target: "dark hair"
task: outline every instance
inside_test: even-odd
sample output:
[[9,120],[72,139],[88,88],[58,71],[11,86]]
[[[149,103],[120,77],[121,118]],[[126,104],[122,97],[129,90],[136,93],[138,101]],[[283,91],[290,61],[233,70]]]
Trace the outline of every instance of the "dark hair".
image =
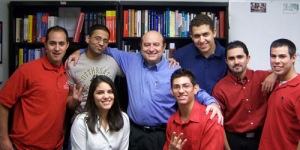
[[192,27],[198,27],[202,25],[209,25],[209,26],[212,32],[213,30],[214,32],[214,25],[212,20],[209,16],[201,14],[198,15],[194,18],[193,19],[190,24],[190,33],[192,33]]
[[193,85],[194,86],[197,84],[195,76],[193,72],[189,69],[178,69],[172,74],[171,79],[171,87],[172,87],[174,79],[179,78],[184,76],[189,78],[191,82]]
[[[140,44],[140,48],[142,48],[143,41],[143,37],[144,37],[146,33],[141,37]],[[163,47],[166,42],[165,37],[164,36],[160,34],[163,39],[162,44]],[[156,31],[157,32],[156,30],[150,30],[152,31]],[[149,31],[148,30],[148,32],[149,32]],[[159,33],[160,32],[158,32],[158,33]]]
[[109,29],[105,26],[100,24],[96,24],[94,25],[89,28],[89,33],[87,34],[91,37],[92,36],[94,31],[97,30],[101,30],[106,31],[109,35],[110,38],[110,33]]
[[283,39],[278,39],[272,42],[271,46],[270,47],[270,55],[271,53],[271,48],[275,48],[285,46],[289,47],[288,48],[288,53],[289,51],[290,59],[294,54],[295,56],[296,51],[296,47],[294,43],[291,41],[287,39],[285,39],[281,38]]
[[242,48],[247,57],[248,57],[249,53],[249,52],[246,45],[242,41],[236,40],[237,41],[233,41],[227,44],[226,52],[225,55],[227,59],[227,52],[232,49],[237,48]]
[[49,33],[53,31],[53,32],[56,31],[63,31],[65,33],[66,37],[66,41],[68,42],[68,34],[66,29],[62,27],[58,26],[55,26],[51,27],[47,30],[46,35],[46,43],[48,41],[49,37]]
[[112,89],[114,96],[114,102],[110,110],[108,111],[107,120],[110,130],[117,131],[118,131],[123,127],[124,123],[121,111],[116,88],[113,82],[109,77],[102,75],[94,77],[91,83],[89,90],[86,104],[83,110],[83,112],[87,112],[88,116],[87,118],[86,116],[86,122],[91,133],[96,133],[95,128],[97,121],[98,116],[101,117],[97,110],[97,107],[94,100],[94,92],[99,84],[103,82],[109,84]]

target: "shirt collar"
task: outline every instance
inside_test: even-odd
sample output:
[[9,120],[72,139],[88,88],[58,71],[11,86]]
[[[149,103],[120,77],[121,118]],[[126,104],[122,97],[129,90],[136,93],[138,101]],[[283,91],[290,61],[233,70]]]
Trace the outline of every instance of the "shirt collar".
[[[220,43],[215,39],[214,39],[216,46],[216,48],[214,54],[213,54],[210,56],[208,57],[214,57],[214,56],[218,57],[222,57],[222,52]],[[193,44],[195,55],[195,57],[198,57],[203,56],[204,57],[199,51],[197,47],[196,48],[195,44]]]
[[157,71],[161,69],[159,68],[162,68],[163,64],[169,62],[166,58],[162,57],[162,60],[158,63],[154,65],[149,67],[145,59],[143,57],[142,61],[143,65],[144,68],[148,68],[148,69]]
[[181,125],[186,124],[188,124],[190,122],[200,122],[199,117],[199,111],[196,110],[199,110],[199,105],[200,105],[195,99],[194,101],[194,105],[192,109],[192,111],[188,119],[188,120],[183,123],[182,122],[181,118],[180,117],[180,113],[179,109],[177,110],[174,122]]
[[[45,69],[50,70],[57,70],[57,68],[53,67],[49,60],[48,59],[46,55],[46,53],[41,59],[42,65],[43,65]],[[66,72],[66,70],[65,70],[62,62],[61,61],[60,67],[58,68],[60,68],[58,72],[61,73]]]
[[[238,83],[242,84],[242,82],[240,78],[238,78],[232,74],[230,70],[229,69],[227,74],[228,76],[231,80],[232,81],[236,84]],[[253,71],[249,69],[247,69],[246,72],[245,76],[243,80],[249,82],[253,75]]]
[[[299,84],[300,84],[300,75],[299,74],[291,80],[285,83],[280,86],[279,87],[279,88],[283,88],[288,86],[295,87]],[[279,85],[279,82],[281,81],[277,80],[276,84]]]

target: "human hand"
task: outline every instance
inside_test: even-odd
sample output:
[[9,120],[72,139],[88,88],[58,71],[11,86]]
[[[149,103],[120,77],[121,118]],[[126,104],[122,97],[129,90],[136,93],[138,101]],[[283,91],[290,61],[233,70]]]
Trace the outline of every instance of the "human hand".
[[220,106],[215,103],[210,103],[212,104],[208,105],[205,111],[206,112],[206,116],[209,112],[210,111],[212,111],[212,115],[211,113],[210,119],[214,119],[213,118],[217,113],[218,117],[218,124],[222,123],[220,124],[223,125],[224,119],[224,118],[221,111],[219,107]]
[[74,65],[75,67],[77,63],[80,56],[80,50],[77,50],[71,54],[65,62],[65,67],[64,65],[65,69],[69,69],[70,67],[71,60],[72,61],[74,61]]
[[[179,67],[180,67],[179,61],[178,63],[174,58],[167,58],[168,61],[170,61],[169,67],[170,69],[171,65],[173,69],[176,65]],[[172,65],[173,65],[174,66],[172,66]]]
[[6,139],[0,140],[0,150],[14,150],[11,140],[8,138],[4,138]]
[[173,132],[170,143],[168,149],[171,150],[181,150],[186,142],[187,140],[188,139],[184,139],[182,142],[181,138],[183,134],[184,133],[180,133],[178,137],[176,137],[176,132]]
[[267,77],[265,79],[261,84],[262,84],[261,91],[264,92],[268,93],[272,92],[273,89],[275,84],[276,84],[276,83],[278,76],[273,73],[271,74]]

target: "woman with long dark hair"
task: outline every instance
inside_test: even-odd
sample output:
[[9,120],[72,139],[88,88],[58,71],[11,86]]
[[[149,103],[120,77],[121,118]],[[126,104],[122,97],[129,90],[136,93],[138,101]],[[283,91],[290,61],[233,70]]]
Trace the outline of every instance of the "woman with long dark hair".
[[112,80],[108,77],[101,75],[95,77],[92,81],[89,89],[87,101],[82,113],[79,114],[74,121],[71,130],[71,139],[72,149],[76,150],[81,149],[95,149],[102,150],[106,149],[121,150],[128,150],[129,140],[130,125],[128,116],[120,110],[120,106],[116,89]]

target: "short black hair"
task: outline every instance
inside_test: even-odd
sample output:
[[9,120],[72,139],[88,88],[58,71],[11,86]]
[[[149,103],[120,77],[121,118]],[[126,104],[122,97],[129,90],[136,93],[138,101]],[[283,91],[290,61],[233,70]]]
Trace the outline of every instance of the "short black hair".
[[278,40],[273,41],[270,47],[270,55],[271,53],[271,48],[275,48],[285,46],[289,47],[288,48],[288,53],[289,51],[290,58],[294,55],[296,54],[296,48],[295,44],[291,41],[287,39],[282,38],[280,39],[276,39]]
[[198,15],[194,18],[193,19],[190,24],[190,31],[192,34],[192,27],[198,27],[202,25],[209,25],[209,26],[212,32],[213,30],[214,32],[214,24],[212,20],[209,16],[201,14]]
[[182,69],[178,69],[172,74],[171,79],[171,86],[172,88],[174,79],[179,78],[184,76],[189,78],[191,82],[193,85],[194,86],[197,84],[195,76],[193,72],[194,71],[192,71],[189,69],[184,69],[180,68]]
[[66,41],[68,42],[68,33],[66,29],[62,27],[56,25],[56,26],[51,27],[47,30],[46,35],[46,42],[45,40],[46,44],[49,38],[49,33],[52,31],[63,31],[65,33],[66,37]]
[[247,46],[242,41],[236,40],[237,41],[233,41],[227,44],[226,52],[225,55],[227,59],[227,52],[232,49],[237,48],[242,48],[247,57],[248,57],[249,53]]
[[92,26],[89,28],[88,36],[89,34],[90,38],[92,36],[94,31],[97,30],[101,30],[106,31],[109,35],[110,38],[110,33],[109,29],[105,26],[100,24],[96,24]]

